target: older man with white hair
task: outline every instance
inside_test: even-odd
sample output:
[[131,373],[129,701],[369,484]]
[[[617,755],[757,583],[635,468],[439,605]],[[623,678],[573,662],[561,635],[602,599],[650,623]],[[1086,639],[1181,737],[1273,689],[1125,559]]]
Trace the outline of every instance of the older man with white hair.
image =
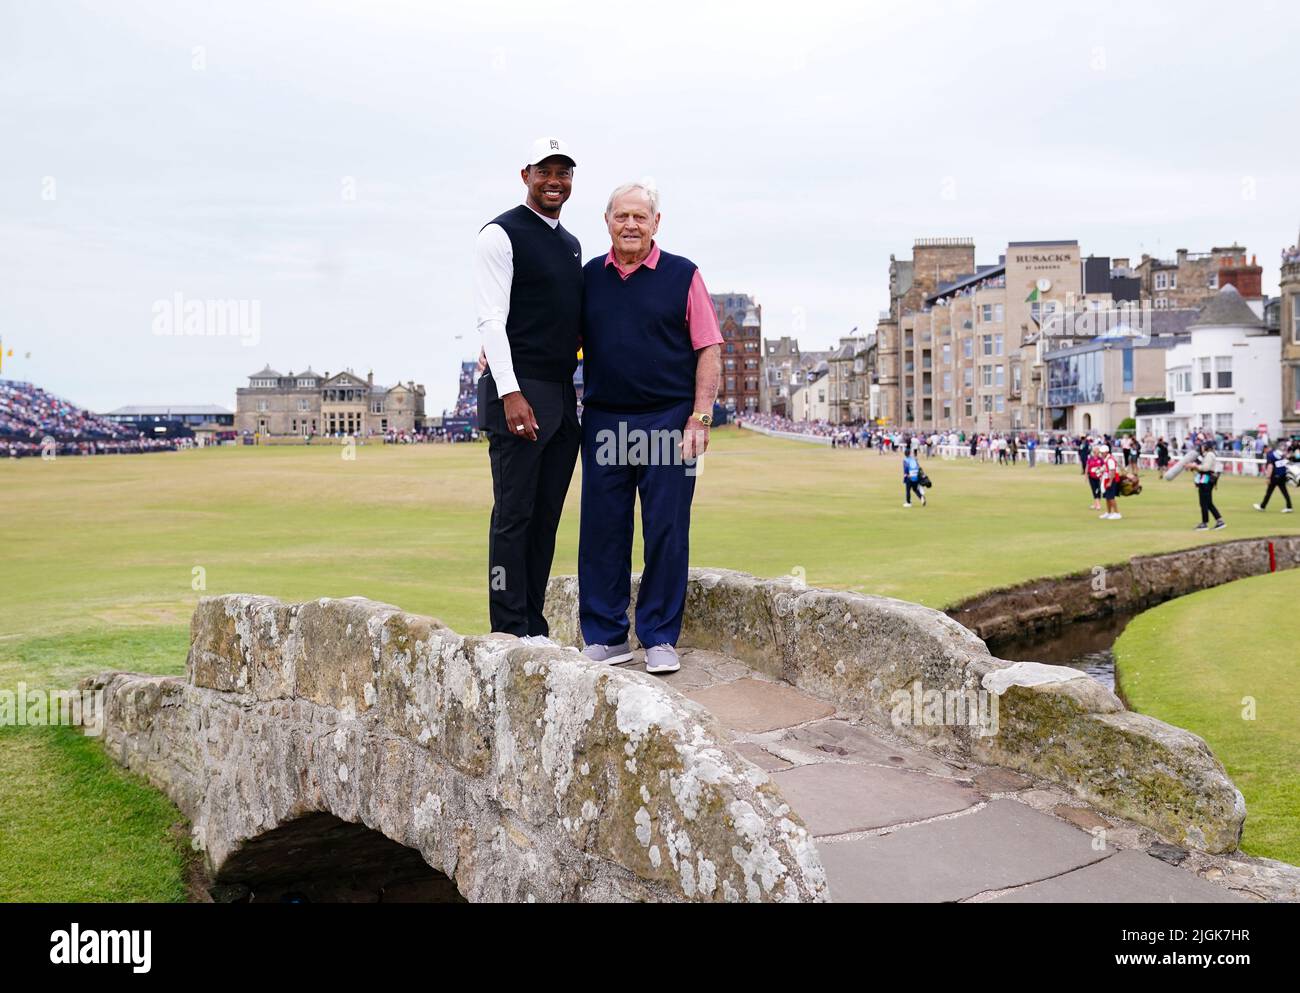
[[636,636],[646,651],[646,671],[665,674],[680,668],[675,646],[682,626],[688,566],[690,508],[694,490],[697,458],[706,451],[721,369],[721,336],[712,302],[697,267],[688,259],[662,251],[653,239],[660,225],[659,195],[651,183],[628,183],[613,190],[604,213],[612,244],[609,254],[584,266],[583,314],[584,388],[582,504],[578,566],[581,629],[588,659],[613,664],[632,660],[628,621],[635,500],[640,493],[645,561],[636,606]]

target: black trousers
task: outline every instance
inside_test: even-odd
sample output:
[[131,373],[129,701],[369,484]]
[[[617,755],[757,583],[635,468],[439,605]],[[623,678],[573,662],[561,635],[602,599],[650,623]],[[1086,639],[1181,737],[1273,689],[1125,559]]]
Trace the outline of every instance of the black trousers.
[[1261,504],[1261,506],[1266,508],[1271,497],[1275,489],[1279,489],[1289,509],[1292,505],[1287,486],[1287,477],[1283,477],[1271,476],[1268,482],[1266,494]]
[[1212,497],[1214,486],[1213,482],[1209,483],[1197,484],[1198,493],[1202,518],[1202,523],[1207,523],[1211,514],[1216,521],[1221,519],[1221,515],[1213,504]]
[[494,499],[488,543],[489,617],[492,631],[525,636],[550,633],[543,612],[545,592],[553,560],[557,528],[578,455],[580,439],[573,382],[551,382],[519,378],[520,391],[532,407],[539,426],[536,442],[510,430],[490,372],[480,377],[478,397],[479,424],[488,436]]

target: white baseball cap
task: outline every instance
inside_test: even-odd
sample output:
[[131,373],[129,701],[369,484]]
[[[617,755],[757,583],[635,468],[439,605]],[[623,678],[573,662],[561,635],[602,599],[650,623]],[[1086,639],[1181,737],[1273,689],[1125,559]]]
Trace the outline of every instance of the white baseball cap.
[[526,166],[536,165],[547,158],[554,156],[566,157],[572,166],[576,166],[576,162],[570,153],[566,142],[560,139],[552,137],[540,137],[533,141],[529,149]]

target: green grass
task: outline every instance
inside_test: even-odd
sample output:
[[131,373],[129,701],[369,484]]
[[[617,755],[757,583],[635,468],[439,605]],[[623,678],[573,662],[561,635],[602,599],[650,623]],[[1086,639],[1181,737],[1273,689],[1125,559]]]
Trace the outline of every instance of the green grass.
[[[190,613],[199,595],[253,591],[292,600],[359,594],[438,617],[465,634],[486,631],[486,542],[491,489],[485,445],[453,446],[361,446],[352,462],[333,447],[234,448],[132,457],[0,460],[0,686],[66,687],[105,668],[168,673],[183,672]],[[1077,469],[1040,464],[1036,469],[923,459],[935,484],[928,507],[903,510],[900,459],[772,439],[729,428],[718,430],[697,485],[691,537],[692,562],[774,576],[800,569],[810,585],[882,593],[942,608],[988,589],[1212,541],[1298,530],[1296,518],[1250,511],[1262,488],[1256,482],[1224,478],[1217,499],[1230,528],[1204,536],[1190,531],[1199,518],[1191,482],[1160,483],[1152,473],[1143,495],[1122,501],[1123,522],[1099,522]],[[170,841],[158,830],[154,863],[124,838],[120,824],[97,815],[86,779],[73,775],[69,763],[83,745],[56,733],[23,728],[0,737],[0,795],[24,798],[34,775],[67,805],[44,808],[75,838],[100,847],[121,876],[121,899],[157,899],[179,886],[179,870],[166,870]],[[80,891],[76,858],[6,878],[5,897],[43,898]],[[576,477],[558,537],[555,573],[575,572],[579,489]],[[34,819],[5,816],[14,826],[6,850],[38,851],[63,836]],[[126,791],[137,788],[135,779],[104,765],[97,774]],[[135,809],[145,821],[148,792]],[[174,874],[161,885],[154,873]]]
[[[1206,740],[1246,799],[1248,814],[1241,848],[1248,853],[1300,864],[1300,655],[1295,642],[1294,620],[1300,597],[1300,569],[1244,579],[1170,601],[1131,620],[1116,644],[1117,672],[1124,692],[1134,709],[1197,733]],[[1248,719],[1250,702],[1254,702],[1254,719]]]

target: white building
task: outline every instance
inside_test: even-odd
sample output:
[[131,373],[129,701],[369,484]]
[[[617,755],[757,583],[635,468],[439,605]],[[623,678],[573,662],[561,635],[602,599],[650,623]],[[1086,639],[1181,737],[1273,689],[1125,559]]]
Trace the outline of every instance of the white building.
[[831,407],[828,397],[828,387],[830,380],[827,361],[821,361],[808,375],[808,381],[800,386],[792,387],[789,417],[796,421],[828,421]]
[[1270,333],[1252,308],[1229,283],[1204,308],[1188,329],[1188,337],[1166,353],[1166,398],[1173,401],[1174,412],[1139,417],[1137,427],[1139,438],[1147,434],[1182,441],[1193,429],[1233,436],[1246,431],[1262,431],[1275,438],[1280,434],[1281,393],[1279,372],[1281,357],[1280,336]]

